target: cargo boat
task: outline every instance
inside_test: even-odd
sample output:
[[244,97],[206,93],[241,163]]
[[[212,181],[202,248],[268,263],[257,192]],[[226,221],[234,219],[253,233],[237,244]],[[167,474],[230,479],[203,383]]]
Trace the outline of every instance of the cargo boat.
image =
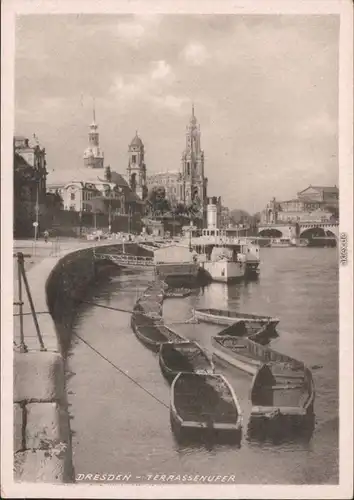
[[155,352],[159,352],[161,344],[168,342],[184,342],[186,339],[159,322],[158,323],[152,318],[140,313],[133,313],[131,319],[131,326],[137,338],[147,347]]
[[166,298],[183,298],[189,296],[191,293],[191,289],[189,288],[170,288],[172,289],[168,289],[165,293]]
[[286,355],[275,351],[268,346],[261,344],[253,338],[243,337],[237,337],[233,335],[218,335],[211,338],[213,350],[212,361],[222,361],[251,375],[255,375],[264,363],[274,362],[301,363]]
[[238,321],[244,321],[249,329],[253,329],[255,331],[266,325],[271,329],[275,330],[276,327],[279,322],[278,318],[262,315],[244,313],[233,310],[228,310],[211,308],[205,309],[194,309],[194,315],[195,319],[204,322],[223,325],[231,325]]
[[162,344],[160,348],[159,359],[160,368],[167,380],[172,381],[180,373],[214,373],[214,366],[212,362],[208,357],[199,344],[193,341],[187,341],[176,343],[173,342]]
[[315,391],[314,384],[311,372],[303,363],[295,360],[289,362],[283,362],[267,363],[262,365],[254,377],[252,382],[251,395],[252,408],[251,413],[251,419],[262,419],[276,421],[280,420],[282,421],[286,420],[293,426],[301,426],[307,419],[313,415],[314,407]]
[[241,438],[241,409],[236,396],[230,384],[223,375],[215,374],[193,374],[180,373],[174,380],[171,387],[171,396],[170,411],[171,427],[177,439],[182,441],[185,437],[190,440],[206,437],[213,439],[217,438],[221,440],[226,439],[228,443],[233,442],[239,442]]

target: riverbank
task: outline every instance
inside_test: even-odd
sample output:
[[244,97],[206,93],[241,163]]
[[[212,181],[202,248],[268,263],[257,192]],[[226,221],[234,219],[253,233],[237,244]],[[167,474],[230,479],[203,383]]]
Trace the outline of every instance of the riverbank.
[[[39,340],[36,325],[30,312],[30,303],[23,289],[23,322],[24,342],[21,346],[20,329],[20,317],[15,309],[13,331],[14,347],[14,477],[16,481],[36,481],[56,483],[70,482],[74,479],[72,461],[71,436],[66,389],[65,375],[66,353],[71,341],[71,326],[75,316],[78,302],[85,292],[88,285],[98,277],[94,252],[107,251],[120,251],[121,245],[110,242],[95,243],[69,242],[55,251],[45,241],[37,245],[34,253],[32,242],[15,242],[14,253],[21,251],[26,255],[25,268],[41,337]],[[17,266],[14,258],[14,278],[17,278]],[[15,285],[15,300],[17,290]]]

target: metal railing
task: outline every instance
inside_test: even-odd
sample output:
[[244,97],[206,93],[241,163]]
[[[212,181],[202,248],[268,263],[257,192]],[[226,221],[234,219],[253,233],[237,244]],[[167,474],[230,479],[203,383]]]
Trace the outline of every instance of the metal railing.
[[99,253],[95,252],[95,259],[104,260],[110,260],[115,263],[118,264],[128,265],[133,267],[138,266],[154,266],[154,259],[151,257],[137,256],[126,254],[113,254]]
[[25,257],[31,257],[31,255],[25,254],[18,252],[12,256],[17,258],[18,289],[18,300],[13,302],[13,305],[19,306],[20,328],[20,344],[19,348],[20,352],[28,352],[28,349],[25,343],[24,335],[24,331],[23,316],[28,313],[23,313],[23,307],[24,303],[23,301],[22,284],[24,284],[27,296],[37,335],[40,346],[40,351],[46,351],[43,340],[40,330],[34,305],[24,265],[24,261]]

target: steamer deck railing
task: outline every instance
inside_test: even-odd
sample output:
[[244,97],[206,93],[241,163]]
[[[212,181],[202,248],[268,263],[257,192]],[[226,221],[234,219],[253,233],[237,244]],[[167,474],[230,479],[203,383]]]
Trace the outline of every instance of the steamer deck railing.
[[115,264],[122,267],[144,268],[151,267],[155,266],[153,257],[142,256],[138,256],[127,254],[117,254],[99,253],[95,253],[95,260],[110,260]]

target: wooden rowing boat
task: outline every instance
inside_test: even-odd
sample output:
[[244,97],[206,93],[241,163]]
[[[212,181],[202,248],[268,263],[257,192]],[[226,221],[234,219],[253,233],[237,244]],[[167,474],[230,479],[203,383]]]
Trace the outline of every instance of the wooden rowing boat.
[[208,357],[199,344],[193,341],[184,341],[186,342],[172,343],[161,344],[159,356],[159,363],[163,374],[167,380],[172,381],[180,372],[185,373],[198,373],[202,372],[207,373],[214,373],[214,366],[212,362]]
[[196,319],[202,322],[224,325],[231,325],[238,321],[243,321],[247,323],[249,327],[256,331],[262,326],[266,325],[274,330],[279,322],[278,318],[262,315],[250,314],[232,310],[218,309],[208,308],[206,309],[195,309],[194,314]]
[[142,314],[147,315],[153,318],[162,318],[162,302],[156,300],[154,299],[142,298],[138,300],[133,309],[134,312],[137,312]]
[[237,337],[233,335],[219,335],[212,337],[211,341],[213,348],[213,361],[220,361],[239,369],[251,375],[255,375],[264,363],[273,362],[286,362],[301,363],[286,355],[278,352],[266,345],[263,345],[251,338],[247,337]]
[[171,387],[171,398],[170,409],[171,427],[177,439],[187,438],[192,439],[204,436],[226,438],[228,442],[235,440],[239,441],[241,437],[241,410],[236,396],[230,384],[223,375],[215,374],[180,373],[174,380]]
[[191,293],[191,289],[189,288],[173,288],[166,291],[165,294],[167,298],[183,298],[189,296]]
[[181,342],[185,341],[185,338],[171,330],[161,323],[157,323],[154,319],[143,314],[137,313],[133,313],[131,319],[131,326],[137,338],[147,347],[155,352],[159,352],[161,344],[168,342]]
[[303,363],[294,360],[289,362],[277,362],[263,364],[255,375],[253,379],[251,391],[251,400],[252,404],[251,419],[284,420],[284,417],[294,425],[298,425],[306,421],[306,417],[313,415],[314,407],[315,391],[314,384],[311,372]]
[[259,325],[258,330],[254,330],[253,326],[249,322],[241,321],[236,322],[219,332],[218,335],[219,336],[247,337],[261,344],[268,344],[270,341],[270,339],[278,336],[275,331],[268,323],[263,325]]

